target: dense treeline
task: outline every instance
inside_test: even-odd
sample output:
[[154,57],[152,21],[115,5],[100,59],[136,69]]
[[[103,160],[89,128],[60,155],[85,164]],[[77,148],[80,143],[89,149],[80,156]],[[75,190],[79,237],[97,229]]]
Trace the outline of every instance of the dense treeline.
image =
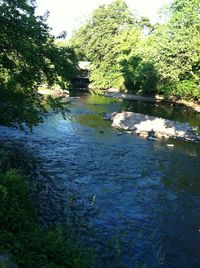
[[51,85],[55,83],[60,85],[64,89],[68,87],[71,76],[76,72],[76,58],[72,49],[65,47],[59,47],[55,45],[54,38],[49,33],[49,29],[46,23],[46,15],[42,17],[35,15],[35,11],[36,5],[34,0],[1,0],[0,3],[0,89],[0,124],[11,126],[22,126],[26,123],[30,128],[41,120],[41,112],[45,112],[44,104],[42,106],[42,96],[37,91],[38,85],[45,83]]
[[93,67],[91,73],[90,78],[94,87],[99,88],[108,88],[113,87],[132,92],[141,94],[156,93],[161,93],[168,96],[172,96],[200,101],[199,75],[200,59],[200,16],[200,5],[199,0],[174,0],[171,5],[163,10],[163,24],[151,25],[148,19],[144,18],[137,19],[129,10],[126,4],[123,0],[115,0],[109,5],[103,5],[94,11],[90,18],[73,36],[69,42],[74,49],[81,60],[87,60],[91,61]]

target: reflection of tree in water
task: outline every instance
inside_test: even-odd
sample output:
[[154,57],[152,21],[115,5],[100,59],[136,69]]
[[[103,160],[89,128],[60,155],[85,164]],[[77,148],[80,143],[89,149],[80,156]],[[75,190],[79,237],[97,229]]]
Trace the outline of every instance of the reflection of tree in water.
[[[200,183],[200,161],[200,157],[198,154],[192,155],[189,144],[176,142],[175,147],[179,150],[169,149],[163,150],[163,159],[159,163],[159,169],[162,173],[161,182],[163,185],[163,190],[158,193],[156,197],[158,206],[157,207],[157,215],[159,215],[158,221],[158,225],[162,233],[164,246],[167,252],[166,259],[166,264],[170,259],[170,255],[173,254],[175,249],[176,253],[176,267],[181,266],[183,259],[186,267],[195,267],[195,263],[198,263],[198,253],[195,249],[199,247],[199,242],[197,238],[199,226],[199,221],[198,221],[200,214],[198,209],[199,205]],[[186,255],[181,254],[185,251],[186,243],[191,252],[190,258]],[[195,144],[192,151],[195,152]],[[196,152],[199,151],[199,147],[198,147]],[[180,148],[177,148],[179,144]]]
[[[169,162],[163,163],[161,166],[163,173],[164,171],[163,182],[164,186],[176,192],[184,191],[188,191],[194,193],[199,193],[200,185],[200,171],[199,158],[197,148],[193,148],[193,150],[192,151],[190,147],[187,151],[188,146],[185,146],[183,151],[183,147],[182,150],[181,158],[177,157],[176,161],[170,161],[170,165],[169,166]],[[184,161],[184,158],[188,159]],[[177,152],[174,153],[177,154]]]
[[88,97],[86,100],[87,108],[90,112],[95,113],[103,114],[104,113],[112,111],[115,111],[119,109],[118,107],[119,107],[120,100],[115,99],[113,98],[109,98],[101,96],[95,95],[90,95],[92,96],[88,96]]
[[95,115],[79,115],[76,120],[76,121],[82,125],[86,126],[87,127],[94,128],[100,131],[105,129],[103,128],[107,128],[110,124],[110,123],[104,120],[101,116]]

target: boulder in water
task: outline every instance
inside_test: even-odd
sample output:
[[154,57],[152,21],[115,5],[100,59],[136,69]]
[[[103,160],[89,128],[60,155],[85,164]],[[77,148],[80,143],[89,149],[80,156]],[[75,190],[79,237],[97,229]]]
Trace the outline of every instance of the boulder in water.
[[148,138],[150,137],[159,139],[164,138],[172,138],[190,141],[200,141],[200,137],[197,133],[194,128],[193,128],[187,123],[182,123],[171,120],[146,115],[138,113],[128,112],[122,112],[118,113],[114,113],[106,117],[112,120],[112,126],[121,129],[135,133],[143,137]]

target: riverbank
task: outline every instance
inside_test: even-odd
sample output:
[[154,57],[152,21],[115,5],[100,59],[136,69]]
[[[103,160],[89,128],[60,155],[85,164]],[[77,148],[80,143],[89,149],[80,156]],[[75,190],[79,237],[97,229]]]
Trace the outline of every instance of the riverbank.
[[105,118],[112,121],[112,126],[116,128],[123,129],[130,132],[130,133],[134,133],[145,138],[152,139],[166,139],[170,138],[194,142],[200,142],[200,137],[197,132],[195,128],[193,128],[187,123],[182,123],[171,120],[146,115],[138,113],[128,112],[122,112],[120,113],[113,113]]
[[148,102],[157,102],[155,103],[164,102],[173,103],[183,105],[192,109],[195,111],[200,113],[200,104],[183,100],[180,100],[172,98],[168,98],[168,99],[163,96],[159,95],[156,95],[152,97],[140,96],[133,94],[123,93],[121,92],[117,89],[112,88],[101,92],[100,95],[107,97],[120,99],[125,100],[139,101]]
[[[80,245],[80,241],[73,239],[72,233],[70,228],[59,226],[44,227],[40,224],[36,214],[35,208],[33,207],[30,193],[32,192],[31,187],[35,187],[30,181],[30,177],[27,173],[29,164],[29,160],[18,152],[17,154],[13,147],[12,152],[9,149],[0,143],[0,216],[1,220],[0,235],[0,267],[65,267],[91,267],[91,258],[85,249]],[[20,165],[26,162],[26,166]],[[19,170],[15,170],[17,166]]]

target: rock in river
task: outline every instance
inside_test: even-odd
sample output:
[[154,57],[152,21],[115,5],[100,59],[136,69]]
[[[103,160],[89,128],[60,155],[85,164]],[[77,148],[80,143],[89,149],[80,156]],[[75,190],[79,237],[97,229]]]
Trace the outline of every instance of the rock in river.
[[200,137],[197,133],[196,129],[191,127],[188,123],[182,123],[170,120],[142,114],[138,113],[128,112],[121,112],[119,113],[114,113],[107,116],[107,120],[108,119],[112,120],[112,126],[121,129],[127,130],[137,134],[146,138],[152,137],[155,138],[172,138],[190,141],[200,141]]

